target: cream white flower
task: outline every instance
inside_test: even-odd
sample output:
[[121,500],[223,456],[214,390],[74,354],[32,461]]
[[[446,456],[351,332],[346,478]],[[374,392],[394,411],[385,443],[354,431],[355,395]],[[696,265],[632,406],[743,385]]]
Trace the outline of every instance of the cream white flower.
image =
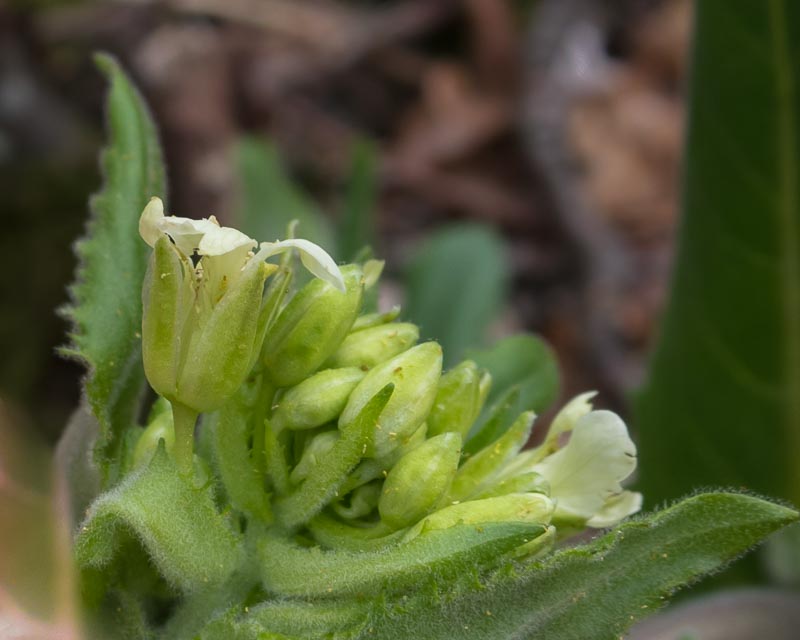
[[226,289],[233,285],[250,259],[264,260],[273,255],[296,249],[300,254],[301,261],[312,274],[328,282],[341,291],[346,289],[339,268],[330,256],[316,244],[304,239],[291,239],[269,243],[261,243],[259,252],[252,254],[258,244],[256,240],[233,228],[220,226],[215,217],[198,220],[173,216],[165,216],[163,202],[154,196],[145,208],[139,221],[139,233],[152,248],[162,234],[167,234],[185,257],[190,258],[194,255],[200,257],[198,271],[208,283],[213,304],[223,295]]
[[555,520],[585,522],[588,526],[599,527],[609,526],[637,511],[641,505],[641,495],[623,490],[621,484],[636,468],[636,448],[629,436],[624,422],[614,413],[607,411],[590,411],[576,421],[569,440],[565,446],[533,465],[532,470],[542,475],[550,484],[551,496],[556,502]]

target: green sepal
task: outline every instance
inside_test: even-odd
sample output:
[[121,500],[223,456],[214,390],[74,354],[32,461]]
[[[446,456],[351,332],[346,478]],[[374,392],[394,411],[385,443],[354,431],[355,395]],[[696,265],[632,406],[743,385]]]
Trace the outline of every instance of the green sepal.
[[191,264],[187,264],[187,258],[183,257],[165,233],[155,243],[142,290],[143,311],[142,322],[142,355],[148,382],[157,393],[168,398],[174,398],[177,391],[177,382],[181,364],[185,322],[195,303],[191,282],[193,276]]
[[409,323],[388,323],[352,332],[347,335],[337,350],[324,365],[330,367],[357,367],[366,371],[385,361],[398,355],[414,345],[419,338],[419,330],[416,325]]
[[260,348],[257,335],[261,305],[265,281],[273,266],[262,262],[250,261],[236,283],[215,306],[201,328],[193,333],[179,377],[176,399],[181,403],[199,412],[211,411],[220,407],[240,387],[248,373],[253,351]]
[[461,436],[457,433],[443,433],[428,440],[401,458],[389,472],[384,482],[378,508],[382,520],[393,529],[400,529],[414,524],[433,510],[449,489],[458,467],[461,451]]
[[145,274],[150,250],[138,235],[139,215],[151,196],[165,197],[165,173],[157,133],[148,109],[141,96],[113,57],[98,54],[94,60],[110,84],[107,100],[109,141],[101,156],[101,169],[105,179],[103,189],[90,200],[91,216],[85,237],[76,244],[78,263],[75,280],[70,289],[71,302],[61,313],[72,321],[71,344],[62,350],[64,354],[77,357],[87,365],[89,372],[84,384],[86,396],[100,426],[95,453],[104,488],[113,485],[118,477],[119,448],[123,431],[135,422],[145,381],[141,360],[141,297],[133,292],[139,292]]
[[345,407],[351,392],[365,375],[363,371],[354,367],[337,369],[327,369],[316,373],[297,385],[286,390],[273,408],[271,421],[276,429],[304,430],[321,426],[336,419]]
[[509,429],[495,442],[489,445],[468,459],[459,469],[453,481],[448,497],[448,501],[459,501],[467,499],[479,492],[486,490],[491,482],[514,457],[518,454],[529,438],[535,417],[534,412],[526,412],[519,416]]
[[641,517],[621,525],[608,534],[588,544],[566,549],[526,566],[511,563],[469,590],[462,584],[440,586],[437,599],[425,593],[396,599],[376,613],[363,637],[373,640],[396,640],[400,629],[404,637],[432,640],[502,640],[507,638],[561,640],[603,640],[622,637],[633,622],[650,614],[664,605],[674,590],[718,570],[776,530],[798,519],[797,511],[747,495],[714,492],[691,497],[663,511]]
[[522,523],[487,523],[479,526],[460,525],[422,535],[405,544],[389,547],[383,550],[358,553],[301,547],[281,537],[267,534],[262,541],[259,550],[263,584],[266,589],[279,595],[325,598],[348,596],[368,597],[377,593],[390,594],[412,587],[418,588],[434,578],[440,584],[476,567],[490,565],[504,554],[542,534],[546,529],[538,524]]
[[210,584],[223,582],[240,563],[241,541],[216,509],[209,489],[193,487],[187,479],[181,476],[161,443],[150,464],[130,475],[114,489],[103,494],[92,504],[75,540],[75,551],[78,563],[84,569],[102,569],[109,566],[119,554],[122,536],[133,534],[144,548],[161,575],[172,585],[184,592],[190,592]]
[[354,420],[340,431],[341,435],[326,458],[319,464],[313,467],[302,485],[293,493],[277,502],[275,506],[276,517],[283,526],[289,529],[293,529],[307,522],[336,497],[340,488],[346,480],[348,475],[364,456],[366,451],[374,436],[376,425],[380,415],[393,395],[394,385],[388,384],[378,391],[362,409]]

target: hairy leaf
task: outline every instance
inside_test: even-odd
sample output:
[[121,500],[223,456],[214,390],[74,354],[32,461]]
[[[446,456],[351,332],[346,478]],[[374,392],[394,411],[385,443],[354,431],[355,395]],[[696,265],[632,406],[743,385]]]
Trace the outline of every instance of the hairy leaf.
[[660,607],[673,590],[720,568],[774,531],[798,519],[796,511],[746,495],[718,493],[693,496],[666,510],[630,521],[592,543],[563,551],[518,570],[501,571],[481,589],[451,592],[442,584],[438,600],[427,595],[406,598],[378,613],[361,636],[366,639],[424,638],[428,640],[487,639],[607,640],[620,637],[633,622]]
[[130,475],[118,486],[102,495],[93,503],[75,541],[75,550],[79,564],[86,569],[103,569],[113,562],[122,548],[121,542],[132,533],[147,552],[160,573],[168,582],[187,593],[224,580],[234,571],[240,560],[241,544],[222,516],[217,513],[209,489],[193,487],[186,478],[180,476],[174,463],[167,455],[162,442],[149,465]]
[[294,596],[339,597],[345,595],[369,596],[374,594],[395,592],[413,585],[417,587],[435,579],[444,587],[449,579],[453,579],[462,574],[468,574],[543,533],[544,527],[532,523],[511,522],[476,525],[457,525],[447,529],[425,532],[409,542],[372,552],[326,551],[319,548],[303,548],[276,536],[266,536],[260,547],[262,577],[265,588],[281,595]]
[[139,216],[150,196],[165,196],[164,168],[155,128],[142,98],[114,59],[100,54],[95,61],[110,83],[107,106],[109,142],[102,155],[101,164],[105,180],[102,190],[90,200],[91,216],[85,237],[75,245],[80,264],[71,291],[72,303],[63,313],[73,322],[72,344],[62,351],[79,358],[89,367],[85,388],[90,405],[100,424],[100,431],[96,451],[107,487],[117,479],[115,465],[121,460],[122,432],[135,421],[138,403],[145,381],[141,360],[141,290],[149,249],[138,235]]
[[732,3],[721,0],[698,1],[685,178],[684,215],[672,295],[648,381],[635,409],[640,438],[641,486],[647,499],[655,502],[709,483],[722,483],[800,501],[800,297],[800,3],[783,0]]
[[291,529],[307,522],[337,495],[338,490],[346,480],[348,475],[363,457],[373,439],[378,420],[396,388],[390,383],[378,391],[364,406],[352,422],[343,429],[340,437],[320,464],[313,468],[299,489],[276,504],[277,517],[285,527]]

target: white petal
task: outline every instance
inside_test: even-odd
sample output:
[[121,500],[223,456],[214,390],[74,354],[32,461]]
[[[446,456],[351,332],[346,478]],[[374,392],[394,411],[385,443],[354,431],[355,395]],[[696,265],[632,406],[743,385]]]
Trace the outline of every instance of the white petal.
[[552,496],[557,502],[556,514],[562,513],[564,517],[576,517],[588,520],[600,511],[610,497],[622,493],[620,482],[629,476],[636,467],[636,448],[629,436],[625,424],[616,414],[608,411],[594,411],[579,419],[566,446],[532,467],[550,483]]
[[341,272],[333,259],[319,246],[305,239],[289,239],[272,243],[266,242],[260,244],[260,250],[257,255],[256,259],[265,259],[272,255],[282,253],[293,248],[299,250],[302,263],[309,271],[317,277],[328,282],[341,292],[345,292],[346,288]]
[[140,235],[150,247],[154,247],[159,238],[163,232],[159,226],[164,217],[164,209],[162,200],[157,197],[152,197],[142,212],[139,222],[139,231]]
[[251,249],[257,245],[256,241],[245,234],[233,228],[216,226],[212,223],[212,228],[207,230],[200,240],[197,248],[200,255],[211,256],[218,256],[223,255],[244,247]]
[[207,219],[197,220],[183,217],[167,216],[162,219],[159,224],[160,230],[170,236],[180,250],[187,256],[191,256],[198,249],[201,242],[205,235],[219,230],[219,226]]
[[620,494],[613,496],[607,500],[603,507],[591,518],[586,522],[587,526],[594,528],[604,528],[613,526],[628,516],[637,512],[641,509],[642,503],[642,494],[637,492],[625,491]]

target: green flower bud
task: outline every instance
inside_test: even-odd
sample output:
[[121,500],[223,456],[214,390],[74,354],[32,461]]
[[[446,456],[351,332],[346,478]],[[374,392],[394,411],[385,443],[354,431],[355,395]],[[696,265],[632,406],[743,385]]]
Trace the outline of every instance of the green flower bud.
[[169,403],[164,398],[160,398],[156,404],[149,423],[139,438],[134,449],[133,458],[133,466],[138,467],[148,462],[157,449],[160,440],[164,439],[166,451],[171,454],[174,446],[175,436],[172,413]]
[[339,346],[349,331],[359,311],[363,292],[363,279],[360,266],[348,265],[342,269],[346,290],[343,294],[330,283],[317,279],[313,280],[303,287],[291,300],[268,331],[263,345],[262,358],[267,375],[277,387],[295,386],[318,369]]
[[494,522],[527,522],[548,525],[553,514],[554,504],[547,496],[539,493],[515,493],[506,495],[454,504],[439,510],[423,519],[404,536],[403,542],[407,542],[414,538],[427,532],[446,529],[459,524],[480,524]]
[[361,369],[350,367],[338,369],[328,369],[315,374],[285,392],[274,409],[271,421],[276,429],[304,430],[318,427],[337,418],[344,408],[352,391],[363,378],[365,374]]
[[442,352],[440,345],[434,342],[427,342],[412,348],[370,370],[352,393],[339,419],[339,428],[343,429],[355,418],[363,407],[381,388],[390,383],[395,385],[394,393],[380,415],[373,443],[366,453],[368,457],[382,458],[386,456],[423,423],[434,401],[438,381],[441,374]]
[[358,367],[366,371],[383,362],[403,352],[416,343],[419,337],[419,330],[416,325],[409,323],[390,323],[353,332],[349,334],[326,364],[331,367]]
[[542,493],[546,495],[550,495],[550,487],[548,482],[541,474],[531,471],[505,479],[494,484],[476,494],[473,499],[480,499],[504,495],[512,493]]
[[432,511],[447,492],[458,467],[461,451],[461,436],[456,433],[444,433],[428,440],[414,450],[402,457],[390,471],[384,483],[378,506],[381,519],[394,530],[412,525]]
[[332,449],[340,437],[338,431],[333,430],[321,433],[317,435],[309,442],[304,451],[299,462],[292,471],[290,475],[290,481],[294,484],[300,484]]
[[372,313],[359,316],[354,323],[351,329],[351,333],[365,329],[394,321],[400,314],[400,306],[394,306],[391,310],[381,313]]
[[461,363],[443,375],[440,380],[436,398],[427,420],[429,428],[429,435],[436,435],[447,432],[459,433],[464,439],[480,411],[481,381],[482,377],[477,365],[468,360]]
[[529,438],[535,416],[534,412],[524,412],[498,440],[484,448],[465,462],[454,478],[448,499],[452,501],[459,501],[468,499],[481,491],[486,490],[503,470],[514,458],[526,443]]

